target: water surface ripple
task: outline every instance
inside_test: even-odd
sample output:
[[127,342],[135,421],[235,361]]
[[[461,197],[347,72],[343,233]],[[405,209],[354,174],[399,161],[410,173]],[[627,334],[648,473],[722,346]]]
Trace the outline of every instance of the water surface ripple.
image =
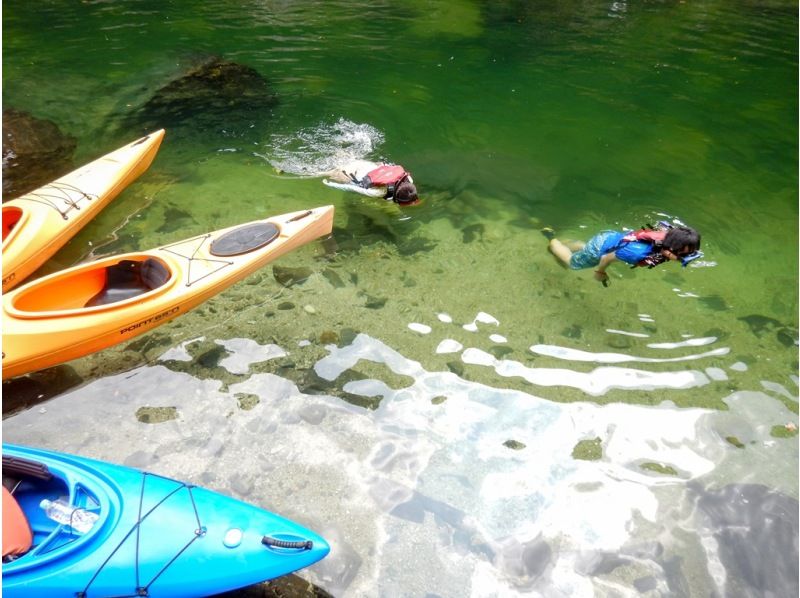
[[[561,2],[556,4],[449,0],[220,3],[90,0],[83,2],[3,3],[3,104],[52,122],[78,142],[73,162],[80,165],[159,126],[168,132],[153,166],[43,267],[38,276],[93,258],[163,245],[237,223],[329,203],[337,207],[333,236],[295,251],[181,318],[121,346],[3,384],[3,440],[107,459],[197,483],[269,508],[321,532],[332,544],[330,557],[299,574],[334,596],[789,596],[798,594],[798,228],[798,23],[796,3],[739,1],[702,3]],[[676,218],[702,231],[704,257],[683,270],[674,263],[651,270],[612,267],[609,287],[556,264],[539,229],[550,225],[565,240],[585,240],[597,230],[630,228]],[[414,176],[423,202],[410,209],[326,188],[312,175],[347,158],[387,159],[402,163]],[[213,56],[240,64],[263,83],[262,95],[229,94],[164,106],[161,92]]]

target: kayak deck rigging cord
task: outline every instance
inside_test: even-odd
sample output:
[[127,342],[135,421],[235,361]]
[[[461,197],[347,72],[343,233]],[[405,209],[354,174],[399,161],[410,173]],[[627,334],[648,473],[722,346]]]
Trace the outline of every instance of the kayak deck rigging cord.
[[[89,194],[74,186],[64,183],[54,182],[27,194],[19,198],[48,206],[54,209],[61,215],[64,220],[68,219],[69,212],[74,209],[78,212],[81,208],[79,202],[85,200],[90,202],[97,199],[97,195]],[[58,207],[63,204],[65,208]]]
[[[280,236],[280,228],[271,222],[255,222],[242,225],[226,232],[211,240],[213,232],[190,239],[166,246],[161,249],[188,261],[186,286],[188,287],[197,282],[235,263],[224,259],[215,259],[208,257],[197,257],[198,253],[205,245],[209,241],[208,253],[219,258],[231,257],[247,254],[267,246]],[[220,265],[193,280],[191,271],[192,266],[197,261]],[[288,220],[291,222],[302,219],[313,212],[308,211]],[[189,256],[175,249],[182,246],[188,246],[193,249],[188,250]]]
[[[221,260],[206,258],[201,258],[195,257],[204,244],[211,236],[210,233],[204,235],[170,245],[162,247],[162,250],[187,260],[188,264],[186,286],[189,287],[209,276],[235,263],[233,261]],[[191,273],[192,264],[196,261],[203,261],[203,262],[220,264],[218,267],[193,280]],[[192,243],[199,242],[190,255],[186,255],[180,252],[173,250],[173,248]]]
[[[181,482],[146,472],[142,472],[142,477],[137,520],[131,528],[103,562],[86,585],[83,591],[76,592],[76,598],[88,598],[89,588],[114,555],[119,551],[134,531],[136,532],[135,541],[135,594],[117,596],[108,598],[134,598],[142,596],[149,596],[149,588],[180,556],[196,540],[205,535],[206,529],[201,523],[192,492],[193,485]],[[144,585],[141,584],[139,568],[140,536],[140,528],[143,521],[167,500],[183,489],[187,491],[194,513],[197,525],[190,540]],[[178,486],[165,495],[150,509],[143,516],[142,511],[144,499],[146,481],[148,476],[160,478],[174,483]]]

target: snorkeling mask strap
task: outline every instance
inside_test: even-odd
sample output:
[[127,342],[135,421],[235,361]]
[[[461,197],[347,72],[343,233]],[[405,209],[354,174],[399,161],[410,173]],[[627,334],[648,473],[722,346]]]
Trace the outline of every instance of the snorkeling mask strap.
[[401,202],[396,199],[395,194],[396,187],[401,184],[409,178],[409,176],[407,173],[399,179],[393,183],[387,185],[387,191],[385,199],[394,201],[396,203],[401,204],[410,202]]

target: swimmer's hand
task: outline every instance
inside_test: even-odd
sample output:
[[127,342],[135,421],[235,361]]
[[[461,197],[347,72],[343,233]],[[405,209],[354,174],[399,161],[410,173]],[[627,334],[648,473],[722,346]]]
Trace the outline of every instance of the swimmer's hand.
[[594,275],[595,279],[601,282],[604,287],[608,287],[609,283],[609,279],[608,275],[605,271],[599,270],[595,270]]

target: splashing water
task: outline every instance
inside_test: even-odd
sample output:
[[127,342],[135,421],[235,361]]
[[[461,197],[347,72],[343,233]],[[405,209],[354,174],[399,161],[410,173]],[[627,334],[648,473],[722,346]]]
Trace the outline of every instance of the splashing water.
[[300,130],[292,134],[276,134],[272,136],[264,154],[257,154],[279,171],[302,176],[315,176],[335,168],[351,160],[364,159],[377,150],[384,140],[383,133],[371,125],[364,123],[360,124],[341,118],[336,123],[320,123],[312,127]]

